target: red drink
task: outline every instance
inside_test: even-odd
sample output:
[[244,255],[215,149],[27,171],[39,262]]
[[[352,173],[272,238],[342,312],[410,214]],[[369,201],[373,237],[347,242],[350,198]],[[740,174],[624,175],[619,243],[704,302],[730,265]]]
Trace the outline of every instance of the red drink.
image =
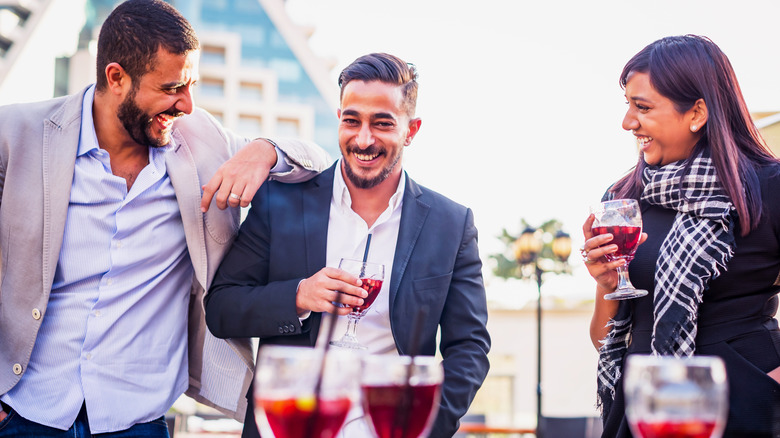
[[364,298],[364,302],[362,306],[357,306],[353,307],[353,312],[360,313],[369,308],[375,300],[382,286],[383,280],[366,278],[361,279],[362,283],[362,288],[368,292],[368,296]]
[[261,404],[268,422],[276,438],[307,438],[311,437],[324,438],[330,438],[335,437],[343,425],[352,403],[349,398],[344,397],[339,399],[321,400],[317,403],[315,412],[314,398],[271,400],[255,400]]
[[[372,386],[362,386],[363,409],[368,415],[379,438],[416,438],[422,434],[435,407],[438,403],[439,385],[435,384],[406,387],[402,385]],[[404,397],[405,391],[408,391],[411,402],[405,412],[399,409]],[[406,415],[405,421],[398,416]]]
[[611,261],[620,258],[630,261],[633,259],[635,251],[641,235],[641,227],[629,226],[598,226],[592,228],[593,235],[600,235],[608,233],[613,234],[613,239],[608,243],[617,245],[618,249],[615,253],[606,255],[607,260]]
[[649,422],[639,421],[636,426],[643,438],[709,438],[717,425],[712,421],[684,420],[686,421],[669,421]]

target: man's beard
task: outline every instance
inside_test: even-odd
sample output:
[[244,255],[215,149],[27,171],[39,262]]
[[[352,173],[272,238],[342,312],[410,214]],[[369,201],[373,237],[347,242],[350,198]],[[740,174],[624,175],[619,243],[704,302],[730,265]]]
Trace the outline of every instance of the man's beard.
[[[141,145],[155,147],[162,147],[167,145],[170,140],[169,135],[162,133],[158,139],[151,135],[151,127],[154,117],[143,112],[135,103],[135,97],[137,93],[137,87],[132,87],[131,91],[120,105],[118,109],[117,116],[125,129],[133,140]],[[163,113],[178,117],[184,114],[183,113],[172,108]]]
[[[381,170],[381,172],[376,176],[372,178],[364,178],[356,174],[347,160],[343,160],[345,173],[347,177],[353,185],[360,189],[371,189],[387,179],[400,159],[402,154],[398,152],[390,164]],[[356,152],[363,154],[372,155],[376,153],[376,148],[372,147],[364,150],[359,150],[356,148],[349,148],[347,152],[353,154]]]

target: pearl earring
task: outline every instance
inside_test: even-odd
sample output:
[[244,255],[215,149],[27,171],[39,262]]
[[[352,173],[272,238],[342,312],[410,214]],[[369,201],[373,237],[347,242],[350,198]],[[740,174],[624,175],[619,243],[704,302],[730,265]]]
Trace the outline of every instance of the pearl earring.
[[696,125],[692,125],[694,126],[690,126],[692,127],[690,128],[692,132],[696,132],[698,128]]

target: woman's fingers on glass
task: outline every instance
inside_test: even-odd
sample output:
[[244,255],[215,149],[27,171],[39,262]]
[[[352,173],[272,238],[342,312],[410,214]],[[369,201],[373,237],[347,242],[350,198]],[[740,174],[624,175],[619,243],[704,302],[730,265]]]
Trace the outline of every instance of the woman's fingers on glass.
[[595,217],[592,213],[590,214],[589,214],[585,221],[583,225],[583,233],[586,239],[590,239],[593,235],[592,230],[592,226],[595,219]]

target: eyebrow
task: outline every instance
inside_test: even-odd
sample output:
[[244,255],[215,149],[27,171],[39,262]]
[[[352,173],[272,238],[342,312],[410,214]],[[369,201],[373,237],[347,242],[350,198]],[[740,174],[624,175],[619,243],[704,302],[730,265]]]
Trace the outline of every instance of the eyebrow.
[[[393,114],[384,112],[379,112],[371,115],[371,120],[382,119],[389,119],[394,120],[397,118]],[[350,109],[345,109],[347,110],[342,111],[342,116],[349,116],[356,117],[360,115],[358,111]]]
[[173,82],[164,83],[160,85],[160,88],[165,89],[178,88],[186,85],[186,81],[171,81]]

